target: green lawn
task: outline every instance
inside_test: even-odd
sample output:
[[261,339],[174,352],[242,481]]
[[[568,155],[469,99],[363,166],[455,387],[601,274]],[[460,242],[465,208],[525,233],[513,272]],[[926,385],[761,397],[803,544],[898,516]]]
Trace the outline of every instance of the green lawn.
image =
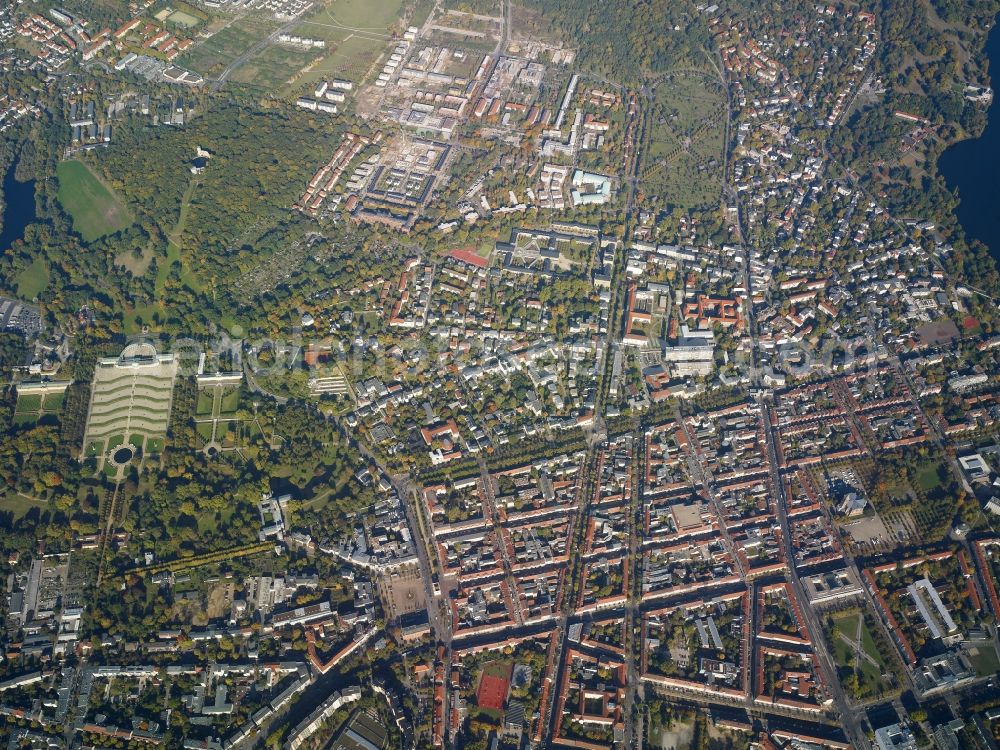
[[221,525],[229,524],[235,510],[231,507],[226,510],[221,512],[221,519],[216,519],[216,515],[215,511],[196,513],[199,533],[203,533],[217,529]]
[[847,643],[846,643],[839,637],[831,641],[833,655],[837,666],[842,668],[845,667],[852,668],[854,663],[854,653]]
[[[398,18],[402,4],[401,0],[333,0],[307,16],[296,28],[294,33],[313,38],[320,38],[332,43],[339,43],[352,34],[365,35],[375,40],[389,36]],[[391,40],[385,39],[386,44]]]
[[177,24],[186,28],[191,28],[199,24],[199,19],[181,10],[176,10],[167,19],[170,23]]
[[18,493],[12,493],[5,496],[0,496],[0,512],[12,513],[15,519],[21,518],[34,508],[45,510],[48,504],[41,503]]
[[18,397],[15,411],[19,413],[28,412],[36,412],[40,409],[42,401],[42,394],[25,394]]
[[201,416],[209,416],[213,414],[214,394],[214,388],[210,390],[199,390],[196,411],[196,415]]
[[63,392],[59,392],[57,393],[49,393],[45,395],[44,402],[44,411],[50,413],[59,412],[61,409],[63,404],[65,393]]
[[337,0],[328,7],[329,16],[345,26],[367,30],[387,32],[398,15],[402,4],[400,0]]
[[307,90],[323,77],[337,76],[359,81],[366,74],[376,58],[391,43],[390,34],[397,21],[402,5],[401,0],[335,0],[307,17],[294,31],[301,36],[324,39],[327,43],[327,56],[297,80],[296,85]]
[[921,468],[916,475],[916,482],[919,488],[925,492],[932,492],[942,486],[941,475],[942,463],[931,463]]
[[272,45],[235,70],[230,79],[233,83],[240,83],[261,88],[267,91],[275,90],[285,85],[297,72],[310,63],[315,61],[323,55],[323,50],[305,50],[276,45]]
[[247,433],[247,439],[264,438],[265,434],[263,430],[256,421],[251,421],[248,426]]
[[199,422],[196,426],[196,433],[206,442],[212,441],[213,427],[214,423],[211,421],[206,422]]
[[91,242],[102,236],[119,231],[130,224],[132,220],[124,206],[109,188],[102,183],[84,163],[74,160],[59,162],[57,167],[58,187],[57,197],[61,205],[72,216],[74,230],[87,242]]
[[424,24],[433,8],[435,4],[430,0],[419,0],[409,20],[409,24],[415,26],[420,27]]
[[218,441],[225,447],[235,447],[239,438],[240,428],[240,424],[238,420],[218,420],[217,425],[216,436]]
[[181,264],[181,281],[196,291],[202,290],[198,277],[189,269],[184,264],[181,257],[181,249],[179,241],[183,234],[188,217],[191,199],[198,181],[192,181],[184,193],[177,223],[170,234],[167,250],[168,255],[167,262],[162,270],[158,270],[156,285],[157,298],[160,299],[172,265],[176,262]]
[[862,631],[862,648],[870,657],[881,664],[884,668],[885,664],[879,652],[873,636],[866,623]]
[[982,677],[994,674],[1000,670],[1000,661],[995,648],[988,644],[985,644],[968,650],[967,653],[970,661],[978,676]]
[[[856,651],[842,639],[837,636],[832,643],[835,659],[838,666],[854,667],[856,659]],[[857,632],[860,613],[852,613],[841,616],[834,616],[833,620],[837,629],[853,642]],[[867,654],[877,661],[882,662],[871,635],[865,624],[862,628],[862,647]],[[862,660],[862,669],[868,663]]]
[[124,250],[116,255],[115,260],[115,264],[126,268],[136,276],[141,276],[145,274],[155,254],[152,244],[148,243],[142,250],[141,255],[137,256],[130,250]]
[[928,461],[915,473],[914,484],[922,495],[913,506],[913,517],[917,531],[921,538],[928,541],[940,539],[954,518],[956,510],[953,495],[948,486],[950,481],[946,465],[940,461]]
[[[875,665],[863,658],[859,659],[854,647],[843,639],[832,634],[828,639],[838,670],[842,675],[857,670],[857,685],[860,695],[854,697],[877,695],[883,691],[883,675],[889,668],[879,651],[874,636],[869,627],[869,621],[865,620],[861,624],[861,645],[863,652],[875,662]],[[833,621],[836,629],[851,641],[855,639],[861,614],[856,612],[833,615]]]
[[225,392],[222,396],[220,406],[220,414],[231,414],[236,412],[239,406],[240,396],[239,388],[236,388]]
[[854,640],[860,615],[859,613],[853,613],[837,617],[836,615],[833,619],[834,623],[838,630],[843,633],[852,640]]
[[29,300],[33,299],[48,286],[49,278],[49,271],[47,262],[41,257],[36,257],[31,264],[24,269],[17,277],[17,293],[19,297]]

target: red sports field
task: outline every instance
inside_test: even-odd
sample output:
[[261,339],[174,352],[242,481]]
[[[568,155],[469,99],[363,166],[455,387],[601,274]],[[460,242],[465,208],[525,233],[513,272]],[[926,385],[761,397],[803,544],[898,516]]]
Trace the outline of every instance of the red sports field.
[[498,711],[502,711],[507,694],[508,688],[508,680],[494,675],[484,674],[481,679],[477,694],[477,703],[479,707]]

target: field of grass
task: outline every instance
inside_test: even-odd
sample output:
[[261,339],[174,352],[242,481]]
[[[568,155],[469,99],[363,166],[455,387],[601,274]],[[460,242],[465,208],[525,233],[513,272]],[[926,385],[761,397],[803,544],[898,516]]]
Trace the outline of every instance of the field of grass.
[[65,393],[49,393],[45,395],[43,407],[45,412],[50,413],[57,412],[61,410],[65,395]]
[[[855,698],[865,698],[883,694],[894,686],[884,680],[883,675],[892,670],[881,655],[871,628],[872,624],[858,610],[832,614],[831,617],[835,630],[828,633],[828,638],[841,680]],[[855,646],[859,623],[861,652],[860,657]]]
[[327,5],[326,12],[332,22],[341,24],[352,29],[388,33],[392,30],[393,24],[399,14],[402,4],[401,0],[335,0]]
[[391,41],[391,31],[396,27],[402,5],[401,0],[333,0],[302,21],[293,33],[306,37],[323,39],[327,42],[326,57],[296,80],[296,84],[304,90],[310,88],[322,78],[333,76],[343,77],[358,82],[365,76],[375,60]]
[[916,483],[921,490],[928,493],[934,492],[942,487],[941,472],[943,467],[941,463],[934,463],[924,466],[916,475]]
[[22,518],[33,509],[45,510],[47,506],[45,502],[40,502],[19,493],[11,493],[7,495],[0,496],[0,512],[5,513],[11,513],[15,520]]
[[213,414],[214,396],[213,391],[199,390],[196,411],[196,416],[208,416]]
[[216,440],[222,444],[225,448],[234,447],[239,443],[241,430],[239,420],[219,420],[216,432]]
[[15,406],[14,423],[19,426],[28,425],[41,418],[59,416],[64,398],[64,393],[57,393],[41,394],[32,393],[24,394],[19,394]]
[[58,187],[57,197],[60,203],[73,219],[73,228],[86,242],[90,242],[102,236],[119,231],[131,223],[131,218],[124,206],[119,200],[93,173],[84,163],[73,160],[58,163],[57,167]]
[[361,36],[351,35],[338,44],[332,54],[325,59],[323,63],[313,71],[325,75],[335,75],[360,82],[368,72],[374,61],[383,48],[384,44]]
[[272,45],[243,64],[232,73],[229,80],[268,91],[281,88],[306,65],[323,55],[323,50],[311,50],[276,45]]
[[231,414],[237,411],[239,405],[240,397],[239,388],[225,391],[222,395],[220,402],[220,414]]
[[329,43],[340,42],[352,33],[366,35],[376,39],[387,41],[395,27],[398,31],[397,21],[402,5],[402,0],[331,0],[306,17],[293,33],[312,38],[322,38]]
[[972,665],[977,675],[981,677],[992,675],[1000,670],[1000,658],[997,653],[995,648],[989,644],[983,644],[968,650],[967,654]]
[[[310,38],[322,39],[328,43],[324,49],[306,49],[277,44],[271,44],[233,70],[228,80],[267,91],[288,89],[291,81],[305,89],[311,89],[320,78],[333,75],[360,78],[390,41],[390,31],[399,15],[402,0],[333,0],[321,6],[290,33]],[[268,18],[249,16],[234,21],[204,42],[196,45],[178,59],[178,63],[211,78],[220,74],[249,47],[268,36],[276,27],[276,23]]]
[[19,395],[17,401],[15,409],[16,413],[32,412],[36,412],[41,408],[42,402],[42,394],[26,394],[24,395]]
[[[839,616],[834,614],[833,618],[834,626],[850,640],[854,641],[862,615],[856,611]],[[866,624],[862,624],[861,631],[862,636],[861,643],[863,651],[876,660],[881,660]],[[855,652],[850,645],[845,644],[850,655],[848,661],[853,664]]]
[[29,300],[33,299],[48,286],[49,278],[49,270],[45,259],[41,257],[36,257],[31,264],[24,269],[17,277],[17,293],[20,298]]
[[248,17],[233,22],[204,42],[195,45],[188,51],[177,59],[177,64],[194,70],[206,77],[217,76],[232,62],[256,42],[270,34],[276,27],[276,23],[254,18]]
[[119,253],[115,258],[115,264],[126,268],[136,276],[142,276],[148,268],[154,256],[154,252],[151,245],[147,245],[142,251],[141,255],[136,257],[131,250],[125,250]]
[[171,267],[174,263],[181,263],[181,282],[198,292],[201,288],[198,277],[184,264],[181,255],[181,248],[178,243],[186,223],[193,187],[185,193],[178,223],[174,229],[167,247],[167,261],[163,268],[158,270],[156,282],[156,291],[158,298],[162,295]]
[[198,422],[196,426],[196,431],[206,442],[212,440],[214,421],[207,421],[205,422]]
[[913,480],[918,492],[918,499],[912,510],[917,532],[923,539],[931,540],[940,538],[953,520],[956,512],[955,498],[945,484],[949,472],[942,461],[931,461],[920,468],[915,474]]
[[842,632],[852,638],[856,630],[861,614],[858,612],[851,612],[845,614],[837,615],[832,618],[835,626]]
[[170,23],[185,27],[186,28],[191,28],[199,24],[199,19],[192,15],[178,9],[168,16],[167,21]]

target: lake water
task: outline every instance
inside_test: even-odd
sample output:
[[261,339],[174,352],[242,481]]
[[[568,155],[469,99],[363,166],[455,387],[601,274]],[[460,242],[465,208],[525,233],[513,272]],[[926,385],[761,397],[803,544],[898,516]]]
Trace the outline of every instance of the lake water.
[[2,230],[0,230],[0,252],[6,252],[13,246],[16,241],[22,239],[27,226],[36,220],[35,187],[34,181],[20,182],[15,177],[17,162],[11,164],[4,177],[3,184],[3,196],[5,204]]
[[1000,27],[994,25],[987,42],[986,50],[995,97],[988,113],[988,124],[980,138],[960,142],[948,148],[940,157],[938,167],[950,189],[958,189],[960,201],[956,214],[968,237],[978,239],[988,247],[994,259],[1000,260],[1000,92],[995,91],[1000,85]]

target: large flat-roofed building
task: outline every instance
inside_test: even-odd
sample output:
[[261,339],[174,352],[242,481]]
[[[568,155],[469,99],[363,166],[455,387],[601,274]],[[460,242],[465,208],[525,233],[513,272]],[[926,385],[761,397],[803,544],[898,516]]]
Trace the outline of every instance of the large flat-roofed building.
[[914,750],[917,746],[916,739],[908,727],[900,725],[899,723],[880,728],[875,731],[875,742],[879,750]]
[[352,717],[331,746],[329,750],[382,750],[385,746],[387,738],[387,731],[376,715],[366,710],[358,710]]
[[[940,639],[957,631],[958,627],[945,606],[936,590],[926,577],[915,582],[908,587],[908,591],[933,638]],[[928,602],[933,606],[933,610],[928,606]]]
[[681,377],[710,375],[714,366],[714,357],[715,353],[714,336],[711,330],[690,330],[685,324],[676,343],[665,347],[663,353],[663,360],[671,365],[676,374]]
[[859,596],[863,593],[856,574],[852,569],[847,567],[826,572],[803,576],[801,580],[809,602],[813,605],[822,605],[839,600]]

